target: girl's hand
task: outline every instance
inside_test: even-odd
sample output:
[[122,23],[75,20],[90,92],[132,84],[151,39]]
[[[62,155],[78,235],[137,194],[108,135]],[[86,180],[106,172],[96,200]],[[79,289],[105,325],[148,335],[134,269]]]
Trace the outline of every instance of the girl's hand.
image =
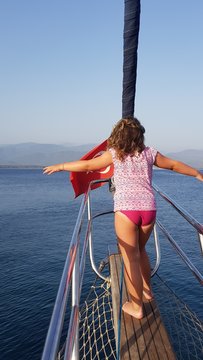
[[56,172],[59,172],[64,170],[64,168],[63,164],[56,164],[58,165],[54,165],[43,168],[43,174],[44,174],[50,175]]
[[202,173],[198,173],[196,177],[198,180],[203,181],[203,174]]

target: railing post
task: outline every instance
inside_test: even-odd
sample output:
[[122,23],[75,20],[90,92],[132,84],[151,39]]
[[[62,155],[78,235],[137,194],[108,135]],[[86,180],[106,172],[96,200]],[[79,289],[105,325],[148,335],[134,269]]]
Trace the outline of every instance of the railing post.
[[154,238],[155,247],[156,253],[156,263],[154,267],[154,268],[151,273],[151,277],[154,276],[158,269],[160,265],[161,259],[161,253],[159,239],[158,235],[157,226],[155,222],[153,230]]
[[79,248],[77,248],[77,252],[74,266],[73,270],[72,281],[72,307],[74,307],[74,305],[77,309],[78,315],[77,313],[76,321],[77,321],[75,329],[75,337],[73,350],[71,360],[79,360],[79,314],[79,296],[80,280],[80,276],[79,257]]
[[109,281],[109,278],[102,275],[97,269],[94,261],[93,250],[92,238],[91,225],[92,218],[91,211],[90,195],[88,195],[87,210],[88,208],[88,220],[90,223],[89,240],[89,248],[90,260],[93,271],[102,279],[105,281]]
[[202,254],[203,254],[203,234],[199,233],[198,232],[199,243],[200,241],[200,246]]

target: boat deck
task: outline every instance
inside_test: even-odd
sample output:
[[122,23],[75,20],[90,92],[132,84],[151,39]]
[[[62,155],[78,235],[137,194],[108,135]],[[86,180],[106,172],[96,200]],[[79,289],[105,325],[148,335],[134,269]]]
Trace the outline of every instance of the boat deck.
[[[145,315],[143,319],[138,320],[123,312],[122,313],[120,327],[121,334],[120,335],[120,360],[135,360],[139,359],[146,360],[155,360],[162,359],[160,360],[176,359],[167,332],[163,323],[155,300],[151,301],[144,301],[144,307]],[[121,257],[119,254],[110,255],[110,268],[112,283],[111,282],[112,294],[112,298],[114,322],[116,341],[118,341],[118,326],[120,299],[120,286],[121,264]],[[125,283],[123,279],[123,296],[122,301],[123,303],[129,299]]]

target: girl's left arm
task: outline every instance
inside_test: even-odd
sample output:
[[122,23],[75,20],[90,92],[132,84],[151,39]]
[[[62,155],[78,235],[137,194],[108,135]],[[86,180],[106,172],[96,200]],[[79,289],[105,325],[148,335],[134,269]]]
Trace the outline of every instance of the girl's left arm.
[[84,172],[99,170],[108,166],[112,164],[112,156],[110,152],[109,151],[105,151],[102,155],[92,159],[88,160],[80,160],[72,162],[67,162],[54,165],[46,167],[43,169],[43,173],[49,175],[53,173],[63,171]]
[[158,152],[156,156],[155,162],[154,165],[160,168],[172,170],[172,171],[187,175],[196,177],[198,180],[203,181],[203,174],[201,173],[196,169],[186,164],[181,162],[167,157]]

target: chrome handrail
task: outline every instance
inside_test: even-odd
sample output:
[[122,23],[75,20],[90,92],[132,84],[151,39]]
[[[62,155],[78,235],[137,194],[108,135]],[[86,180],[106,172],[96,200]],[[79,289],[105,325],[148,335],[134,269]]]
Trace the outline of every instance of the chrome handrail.
[[[165,193],[161,190],[154,184],[153,183],[153,187],[156,192],[167,202],[189,223],[193,228],[197,231],[199,239],[201,252],[203,253],[203,225],[198,222],[197,220],[178,204],[173,200]],[[175,250],[182,259],[187,266],[200,283],[202,286],[203,284],[203,276],[190,260],[171,235],[160,222],[161,221],[156,220],[156,223],[162,232],[166,237],[169,241]],[[156,229],[155,232],[157,233]]]
[[156,192],[166,201],[184,218],[185,218],[187,222],[191,225],[197,230],[200,246],[202,254],[203,254],[203,225],[200,223],[190,214],[178,204],[173,200],[156,185],[153,182],[153,187]]
[[156,273],[157,272],[161,262],[161,252],[159,238],[157,230],[156,223],[154,225],[153,231],[154,237],[154,241],[156,256],[156,262],[154,267],[151,271],[151,277],[153,277]]
[[[71,281],[72,279],[72,309],[71,311],[69,325],[65,349],[64,359],[69,360],[78,360],[79,355],[78,342],[79,305],[80,297],[82,286],[82,282],[84,273],[86,256],[88,241],[89,239],[90,253],[90,258],[92,258],[93,269],[96,273],[99,276],[104,280],[109,281],[109,278],[105,278],[97,269],[94,263],[93,256],[93,251],[91,235],[91,213],[89,193],[93,184],[104,182],[108,182],[108,180],[98,180],[90,183],[87,193],[83,197],[73,233],[70,244],[64,267],[52,315],[47,335],[41,360],[55,360],[57,356],[64,320],[67,303],[70,289]],[[85,238],[80,259],[79,258],[79,254],[80,234],[84,217],[86,206],[88,206],[88,221]]]
[[156,222],[158,226],[162,231],[174,248],[178,254],[182,259],[187,266],[200,283],[202,286],[203,284],[203,276],[195,266],[190,260],[185,253],[176,242],[170,234],[158,220]]
[[[90,228],[89,237],[89,252],[91,265],[93,270],[96,274],[98,276],[103,280],[108,281],[110,281],[110,278],[108,277],[103,276],[99,270],[97,268],[94,261],[93,249],[92,234],[92,233]],[[93,218],[91,214],[91,209],[90,196],[89,194],[88,201],[88,219],[90,223],[91,224],[92,224],[92,220]]]
[[[64,268],[59,287],[54,307],[44,348],[42,356],[42,360],[55,360],[57,355],[61,335],[65,314],[66,306],[68,298],[70,287],[72,275],[79,245],[79,236],[81,228],[81,225],[87,201],[88,198],[87,193],[83,198],[78,215],[75,227],[70,244],[69,249],[65,263]],[[74,309],[78,306],[74,305]]]

